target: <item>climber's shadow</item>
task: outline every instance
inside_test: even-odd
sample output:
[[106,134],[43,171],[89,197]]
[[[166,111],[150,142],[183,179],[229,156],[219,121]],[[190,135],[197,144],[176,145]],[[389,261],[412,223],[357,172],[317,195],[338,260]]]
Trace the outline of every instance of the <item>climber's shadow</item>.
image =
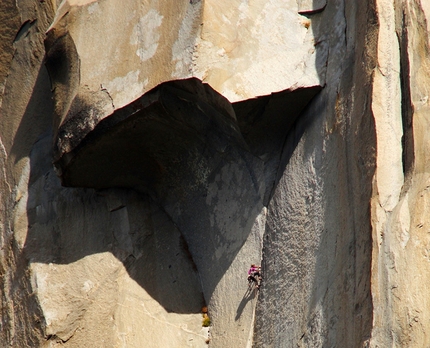
[[248,302],[256,298],[258,290],[254,287],[250,288],[249,286],[248,288],[244,294],[242,299],[238,307],[236,312],[235,321],[239,320],[242,314],[242,313]]

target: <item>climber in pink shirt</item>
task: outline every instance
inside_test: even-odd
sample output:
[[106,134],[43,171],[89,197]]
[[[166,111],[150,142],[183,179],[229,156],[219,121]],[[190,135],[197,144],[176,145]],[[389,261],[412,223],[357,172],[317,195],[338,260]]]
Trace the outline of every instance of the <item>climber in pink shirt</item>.
[[249,270],[248,271],[248,281],[254,281],[258,290],[259,286],[259,280],[260,282],[262,278],[260,273],[261,267],[259,266],[254,265],[256,264],[251,264],[251,266]]

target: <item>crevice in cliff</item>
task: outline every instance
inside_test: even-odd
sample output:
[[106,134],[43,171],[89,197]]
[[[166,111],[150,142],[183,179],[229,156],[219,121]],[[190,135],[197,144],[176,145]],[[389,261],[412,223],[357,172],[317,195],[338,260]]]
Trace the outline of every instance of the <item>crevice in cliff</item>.
[[23,36],[27,36],[29,34],[29,30],[33,27],[37,20],[38,19],[35,19],[31,20],[27,20],[22,24],[15,37],[13,41],[14,43],[20,40]]
[[101,91],[105,92],[111,101],[112,109],[113,110],[115,110],[114,100],[113,99],[107,88],[103,87],[102,83],[100,86]]
[[401,98],[401,114],[402,118],[403,134],[401,142],[402,144],[402,155],[403,171],[405,180],[402,190],[402,194],[406,193],[411,183],[411,175],[413,171],[415,157],[414,148],[413,118],[414,110],[411,94],[410,75],[410,68],[408,46],[409,46],[408,27],[407,23],[408,21],[405,5],[406,4],[397,2],[396,17],[396,33],[399,44],[400,54],[400,76]]

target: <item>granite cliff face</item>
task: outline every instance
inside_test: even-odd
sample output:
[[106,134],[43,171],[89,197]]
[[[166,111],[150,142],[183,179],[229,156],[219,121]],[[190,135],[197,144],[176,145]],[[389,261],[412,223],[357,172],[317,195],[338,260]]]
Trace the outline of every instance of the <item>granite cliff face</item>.
[[[0,263],[2,298],[0,343],[14,347],[246,347],[422,347],[429,344],[426,291],[430,277],[428,223],[430,175],[428,156],[429,15],[430,6],[419,1],[280,1],[121,1],[117,0],[3,1],[0,10],[0,246]],[[246,271],[251,263],[261,263],[264,277],[260,292],[247,292]],[[202,327],[202,307],[208,307],[211,327]]]

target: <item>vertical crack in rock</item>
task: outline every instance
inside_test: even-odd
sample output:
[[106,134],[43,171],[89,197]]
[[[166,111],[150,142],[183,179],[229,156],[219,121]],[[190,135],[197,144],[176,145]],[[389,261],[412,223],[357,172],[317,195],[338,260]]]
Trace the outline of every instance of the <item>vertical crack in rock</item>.
[[112,106],[112,110],[115,110],[115,107],[113,99],[107,88],[103,87],[102,83],[100,86],[100,88],[101,90],[106,93],[109,98],[111,101]]
[[[410,71],[409,54],[408,50],[409,42],[406,11],[405,4],[398,4],[396,11],[396,34],[399,42],[400,56],[400,73],[401,95],[401,110],[403,130],[402,145],[402,152],[403,170],[405,178],[405,184],[402,192],[406,192],[410,184],[409,175],[413,170],[414,156],[413,121],[414,108],[412,102],[410,80]],[[423,42],[423,48],[427,48],[427,44]]]

